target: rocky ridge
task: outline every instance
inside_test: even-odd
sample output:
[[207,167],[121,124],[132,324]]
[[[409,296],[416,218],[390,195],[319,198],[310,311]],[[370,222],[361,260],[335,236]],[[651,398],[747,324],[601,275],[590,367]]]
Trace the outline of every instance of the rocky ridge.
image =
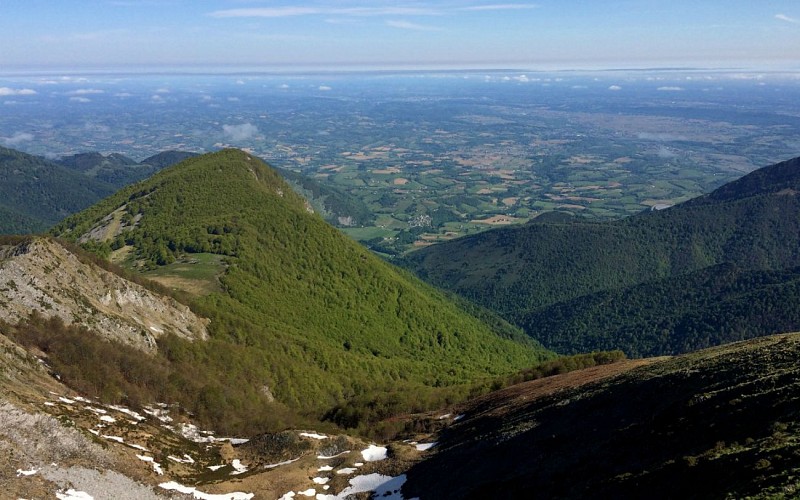
[[67,324],[76,324],[88,327],[106,337],[151,352],[156,349],[155,338],[169,332],[187,339],[203,340],[207,338],[207,320],[196,315],[186,306],[168,297],[159,296],[140,286],[96,266],[85,264],[58,242],[44,238],[33,238],[23,243],[0,245],[0,316],[9,322],[16,322],[27,317],[34,311],[46,317],[59,317]]

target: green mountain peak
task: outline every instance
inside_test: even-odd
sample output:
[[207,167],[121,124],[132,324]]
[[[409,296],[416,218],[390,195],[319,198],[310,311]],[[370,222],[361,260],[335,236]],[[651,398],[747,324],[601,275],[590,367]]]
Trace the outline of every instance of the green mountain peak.
[[54,234],[85,243],[89,247],[164,283],[194,293],[193,309],[210,320],[211,342],[184,347],[219,371],[224,387],[240,386],[241,397],[266,403],[268,393],[287,406],[319,416],[336,408],[339,416],[356,426],[358,419],[341,413],[352,401],[367,401],[394,393],[405,401],[394,409],[420,410],[431,404],[441,387],[467,392],[470,384],[532,365],[550,354],[509,325],[492,316],[493,328],[421,281],[382,260],[326,223],[308,208],[304,199],[292,191],[276,171],[254,156],[238,150],[225,150],[188,159],[124,190],[56,226]]

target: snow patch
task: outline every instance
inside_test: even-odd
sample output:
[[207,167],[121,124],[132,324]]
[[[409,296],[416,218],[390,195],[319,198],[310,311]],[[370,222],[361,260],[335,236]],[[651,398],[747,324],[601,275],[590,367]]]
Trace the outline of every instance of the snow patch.
[[456,415],[453,419],[454,423],[456,421],[462,420],[460,419],[464,418],[464,414],[458,414],[460,415]]
[[196,462],[190,457],[191,456],[184,454],[184,458],[180,458],[170,455],[167,457],[168,459],[178,463],[184,463],[191,464]]
[[280,463],[266,465],[264,468],[269,469],[270,469],[290,464],[300,459],[302,457],[298,457],[298,458],[293,459],[282,462],[278,462]]
[[298,434],[303,437],[308,437],[310,438],[319,440],[328,439],[328,436],[314,433],[308,433],[304,432]]
[[207,468],[213,471],[215,471],[221,468],[225,467],[225,465],[215,465],[211,466],[208,466]]
[[322,485],[328,483],[330,480],[330,478],[322,477],[315,477],[311,480],[316,484],[318,484]]
[[142,446],[137,444],[133,444],[127,443],[127,447],[128,446],[132,448],[137,449],[141,451],[148,452],[149,450]]
[[329,456],[320,455],[316,457],[319,459],[325,460],[335,458],[340,456],[346,454],[350,453],[349,449],[348,451],[344,451],[335,455]]
[[354,473],[357,469],[355,468],[343,468],[336,471],[336,474],[341,475],[349,475]]
[[159,484],[162,489],[173,490],[186,494],[191,494],[195,499],[202,500],[249,500],[256,496],[252,493],[248,493],[236,492],[224,494],[211,494],[202,492],[193,487],[184,486],[176,482],[173,481]]
[[432,442],[430,443],[419,443],[415,445],[415,448],[419,451],[425,451],[430,449],[438,444],[437,442]]
[[99,408],[88,406],[85,408],[97,414],[104,415],[108,413],[107,410]]
[[125,407],[116,405],[108,405],[108,407],[114,410],[130,416],[139,422],[146,419],[140,414]]
[[367,449],[360,451],[365,461],[370,462],[383,460],[387,458],[387,449],[388,448],[374,445],[370,445]]
[[155,471],[158,475],[163,475],[163,471],[160,464],[154,461],[155,460],[151,457],[140,455],[137,454],[136,457],[145,462],[151,462]]
[[442,415],[438,417],[436,417],[440,420],[446,419],[451,417],[451,414],[449,413]]
[[312,488],[307,490],[299,492],[300,495],[305,495],[303,496],[311,497],[315,495],[316,494],[316,490]]
[[231,464],[234,469],[233,475],[236,475],[241,474],[248,471],[248,468],[244,465],[243,465],[239,459],[234,459]]
[[60,500],[94,500],[94,497],[85,492],[75,490],[71,488],[65,491],[60,491],[56,492],[56,498]]
[[357,476],[349,480],[350,486],[341,491],[338,495],[325,495],[321,494],[317,495],[316,500],[342,500],[351,495],[364,492],[374,491],[372,498],[376,498],[392,500],[403,500],[400,490],[403,485],[406,481],[406,476],[402,475],[394,477],[374,473],[369,475]]
[[34,469],[26,470],[17,469],[16,473],[17,477],[26,476],[30,476],[36,474],[38,471],[38,469]]
[[333,467],[328,465],[326,465],[318,468],[318,471],[321,472],[325,472],[333,470]]
[[291,492],[288,492],[278,499],[279,500],[292,500],[296,495],[297,494],[293,491],[289,491]]
[[121,443],[124,443],[124,439],[121,437],[117,436],[105,435],[100,436],[102,437],[111,440]]
[[100,418],[101,422],[114,423],[117,421],[114,418],[107,415],[102,415]]
[[62,402],[68,404],[74,404],[75,402],[74,400],[64,397],[60,397],[57,399]]

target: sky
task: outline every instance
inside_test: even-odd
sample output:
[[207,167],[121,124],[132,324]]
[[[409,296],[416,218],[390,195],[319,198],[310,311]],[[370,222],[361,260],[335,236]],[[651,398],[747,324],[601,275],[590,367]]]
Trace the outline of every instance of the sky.
[[800,69],[800,3],[796,0],[388,0],[293,0],[0,0],[0,72],[26,68],[57,69],[235,67],[346,69],[416,68],[465,69],[481,68],[584,69],[676,67],[714,67]]

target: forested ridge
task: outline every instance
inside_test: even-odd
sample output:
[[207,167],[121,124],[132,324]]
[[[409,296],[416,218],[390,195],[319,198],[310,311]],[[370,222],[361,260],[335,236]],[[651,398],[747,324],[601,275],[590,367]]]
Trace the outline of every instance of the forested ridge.
[[[374,398],[398,411],[417,411],[467,396],[477,383],[514,373],[553,356],[514,327],[486,311],[472,310],[492,322],[492,327],[420,280],[378,258],[309,211],[305,200],[291,190],[281,177],[259,159],[234,149],[192,158],[125,189],[57,225],[52,233],[75,241],[107,221],[108,214],[117,213],[122,221],[119,233],[85,245],[101,256],[124,250],[129,256],[125,264],[135,270],[158,269],[198,252],[224,255],[219,291],[194,298],[191,304],[195,311],[210,319],[212,342],[190,344],[171,339],[169,352],[201,361],[219,374],[219,404],[271,405],[267,392],[291,409],[318,419],[336,405],[356,399],[374,410],[368,414],[383,415]],[[242,376],[249,381],[246,388],[228,393],[221,389],[242,386]],[[280,426],[266,418],[268,426]]]
[[[746,337],[800,328],[792,314],[757,319],[745,310],[751,300],[776,309],[796,307],[797,302],[793,287],[793,269],[800,265],[800,158],[760,169],[707,195],[663,211],[649,211],[617,221],[532,222],[524,226],[494,230],[420,250],[409,255],[405,264],[426,280],[494,310],[548,346],[564,352],[580,352],[587,349],[621,349],[637,355],[681,352]],[[708,284],[718,272],[721,282],[733,272],[722,264],[733,264],[737,277],[733,281],[754,280],[750,298],[729,289],[715,289]],[[721,310],[745,323],[733,328]],[[767,288],[759,288],[758,282],[779,279]],[[755,271],[774,271],[778,274],[760,275]],[[670,337],[657,341],[654,336]]]

